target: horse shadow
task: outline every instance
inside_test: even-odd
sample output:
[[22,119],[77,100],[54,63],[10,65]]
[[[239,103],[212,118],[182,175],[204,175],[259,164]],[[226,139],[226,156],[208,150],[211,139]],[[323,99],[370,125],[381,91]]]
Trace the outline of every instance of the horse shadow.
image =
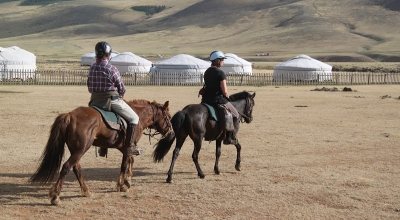
[[[0,178],[5,179],[9,179],[9,182],[4,182],[0,183],[0,204],[10,204],[8,203],[16,204],[15,202],[21,200],[20,197],[26,197],[26,196],[39,199],[43,197],[54,183],[56,179],[51,183],[41,186],[33,184],[29,184],[28,179],[34,174],[26,173],[0,173]],[[81,173],[85,176],[85,181],[104,181],[115,182],[118,178],[120,170],[119,168],[83,168]],[[137,177],[149,177],[163,174],[148,171],[148,168],[142,167],[135,167],[133,172],[134,174],[133,180]],[[76,186],[78,183],[74,173],[72,171],[66,176],[65,185]],[[36,205],[38,204],[25,203],[19,205]],[[146,178],[145,182],[152,182],[152,181]],[[80,197],[80,195],[70,196],[73,197]],[[45,204],[50,206],[52,204]]]

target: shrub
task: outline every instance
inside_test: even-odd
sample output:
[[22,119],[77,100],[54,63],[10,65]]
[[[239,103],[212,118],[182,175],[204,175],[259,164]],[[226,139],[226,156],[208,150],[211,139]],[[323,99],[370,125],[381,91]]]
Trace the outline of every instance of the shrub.
[[50,4],[61,1],[72,1],[70,0],[26,0],[22,1],[19,5],[22,6],[26,6],[41,5],[45,5]]
[[149,5],[145,6],[135,6],[131,7],[132,10],[144,12],[147,14],[145,15],[152,15],[160,12],[164,10],[165,10],[166,6],[165,5],[161,6]]

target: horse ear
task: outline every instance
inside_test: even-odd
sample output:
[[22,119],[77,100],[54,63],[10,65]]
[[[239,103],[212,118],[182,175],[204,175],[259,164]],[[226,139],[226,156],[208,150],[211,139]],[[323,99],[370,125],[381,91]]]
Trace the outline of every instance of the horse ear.
[[254,98],[256,94],[255,91],[252,96],[252,98]]
[[169,105],[169,101],[166,101],[164,104],[163,108],[166,109]]

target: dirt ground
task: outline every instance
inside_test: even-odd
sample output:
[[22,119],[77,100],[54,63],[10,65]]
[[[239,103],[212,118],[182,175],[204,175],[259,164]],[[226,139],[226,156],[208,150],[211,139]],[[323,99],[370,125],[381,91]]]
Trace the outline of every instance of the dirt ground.
[[[87,105],[89,95],[85,86],[0,86],[0,219],[307,219],[400,219],[400,124],[399,105],[400,87],[396,85],[351,85],[352,92],[342,92],[343,86],[336,86],[341,91],[313,91],[317,86],[247,87],[230,87],[230,94],[244,90],[256,92],[253,123],[241,124],[238,136],[242,147],[242,171],[235,171],[236,150],[234,146],[223,146],[220,162],[221,175],[214,175],[215,143],[204,141],[199,160],[206,177],[199,179],[191,157],[193,144],[188,138],[175,165],[173,185],[165,182],[171,159],[172,149],[162,163],[154,163],[151,156],[156,140],[143,136],[138,145],[145,150],[143,155],[135,157],[133,186],[128,193],[116,192],[116,185],[122,156],[118,150],[110,150],[108,158],[95,157],[95,147],[91,148],[81,159],[84,178],[92,193],[92,197],[82,197],[78,183],[73,173],[69,173],[61,194],[61,205],[52,207],[47,196],[50,186],[39,187],[26,183],[36,169],[50,131],[50,127],[58,113],[67,112],[81,105]],[[188,104],[201,102],[197,95],[198,87],[128,87],[127,99],[145,99],[162,103],[169,100],[171,115]]]

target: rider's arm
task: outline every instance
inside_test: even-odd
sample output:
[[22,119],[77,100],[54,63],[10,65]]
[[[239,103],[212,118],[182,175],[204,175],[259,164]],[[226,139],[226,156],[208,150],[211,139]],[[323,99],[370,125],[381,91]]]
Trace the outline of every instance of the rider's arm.
[[121,98],[123,98],[126,91],[126,89],[124,83],[123,84],[122,78],[118,70],[114,67],[113,68],[113,73],[112,71],[113,77],[114,85],[118,90],[118,92]]
[[220,86],[222,90],[223,94],[226,98],[229,98],[228,90],[227,88],[226,81],[225,79],[221,81],[220,82]]

